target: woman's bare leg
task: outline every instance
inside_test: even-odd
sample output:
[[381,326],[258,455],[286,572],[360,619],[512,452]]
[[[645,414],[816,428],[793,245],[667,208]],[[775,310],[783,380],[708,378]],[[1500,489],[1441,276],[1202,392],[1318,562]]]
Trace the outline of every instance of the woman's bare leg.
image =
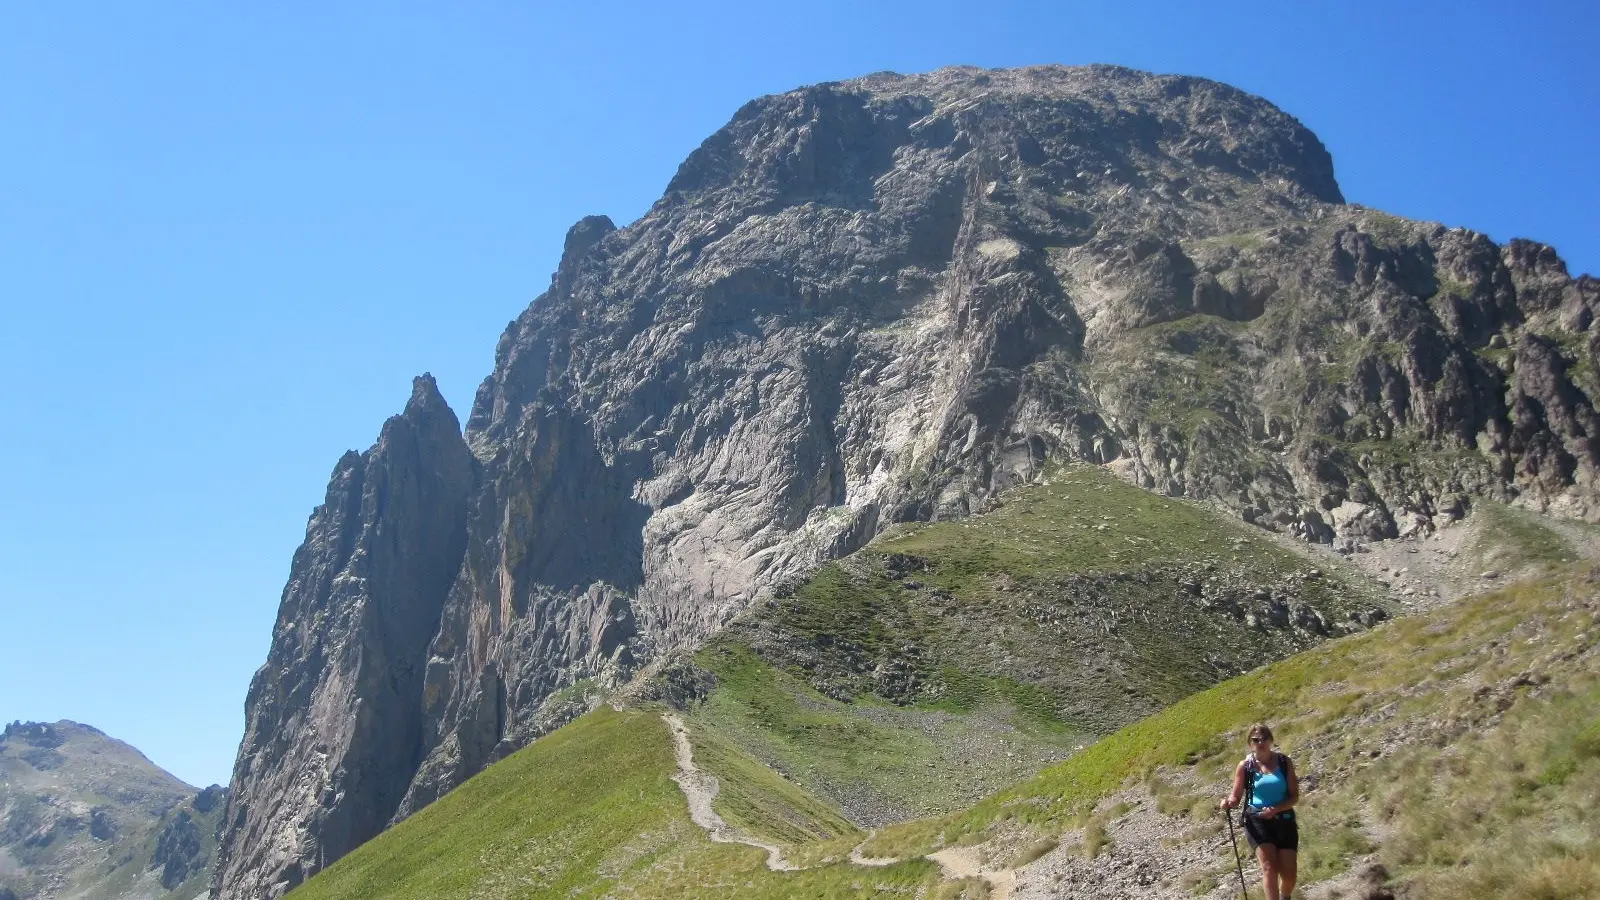
[[1280,849],[1277,853],[1277,867],[1280,884],[1280,897],[1290,895],[1296,885],[1297,871],[1297,851],[1288,849]]
[[1279,852],[1275,845],[1267,844],[1260,844],[1257,849],[1258,861],[1262,871],[1263,881],[1266,900],[1281,900],[1278,888],[1278,856]]

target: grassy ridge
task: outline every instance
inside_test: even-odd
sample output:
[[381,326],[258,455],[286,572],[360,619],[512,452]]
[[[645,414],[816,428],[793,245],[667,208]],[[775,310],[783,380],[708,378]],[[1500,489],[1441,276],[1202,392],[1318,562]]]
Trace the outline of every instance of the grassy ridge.
[[874,544],[878,551],[911,554],[939,560],[939,585],[952,589],[972,586],[974,581],[1000,570],[1020,579],[1076,574],[1115,572],[1167,562],[1192,562],[1203,557],[1238,564],[1262,574],[1281,575],[1308,568],[1301,558],[1260,537],[1260,533],[1197,504],[1159,495],[1129,485],[1097,466],[1068,466],[1046,483],[1014,488],[996,510],[969,520],[925,525]]
[[1071,467],[1044,484],[1015,488],[999,508],[971,520],[932,524],[882,539],[847,559],[823,567],[791,594],[751,611],[728,634],[777,666],[798,673],[823,694],[843,701],[872,695],[896,702],[964,712],[997,700],[1029,713],[1040,726],[1101,735],[1243,670],[1359,627],[1386,603],[1351,572],[1322,572],[1254,530],[1203,507],[1141,491],[1094,467]]
[[[822,695],[796,675],[774,667],[737,642],[718,642],[697,656],[699,663],[717,676],[718,688],[689,715],[697,740],[724,742],[841,806],[861,821],[904,820],[959,808],[1068,754],[1088,737],[1038,724],[1033,715],[1000,704],[972,705],[964,716],[937,709],[903,708],[869,697],[847,703]],[[794,842],[782,829],[749,822],[747,829],[782,843]],[[736,769],[708,756],[707,768],[722,777]],[[741,813],[718,803],[718,810],[732,822]]]
[[1356,855],[1372,852],[1421,896],[1580,898],[1600,895],[1600,821],[1591,802],[1600,786],[1600,677],[1596,671],[1596,645],[1600,638],[1600,592],[1587,574],[1568,575],[1520,585],[1325,645],[1216,686],[1117,733],[1068,760],[953,816],[887,828],[865,847],[873,854],[919,853],[943,844],[980,842],[1012,829],[1055,834],[1083,823],[1098,801],[1129,784],[1211,784],[1215,790],[1174,798],[1166,805],[1208,817],[1242,748],[1238,737],[1251,720],[1270,719],[1303,773],[1319,774],[1322,785],[1303,802],[1302,868],[1308,881],[1339,874]]
[[1321,571],[1258,533],[1203,506],[1155,495],[1128,485],[1098,467],[1062,467],[1046,483],[1014,489],[997,509],[969,520],[918,526],[897,532],[819,571],[785,595],[751,610],[697,656],[696,663],[716,676],[719,687],[696,714],[706,728],[722,734],[744,751],[841,806],[857,824],[877,825],[961,808],[1102,736],[1246,668],[1351,628],[1381,603],[1352,576]]

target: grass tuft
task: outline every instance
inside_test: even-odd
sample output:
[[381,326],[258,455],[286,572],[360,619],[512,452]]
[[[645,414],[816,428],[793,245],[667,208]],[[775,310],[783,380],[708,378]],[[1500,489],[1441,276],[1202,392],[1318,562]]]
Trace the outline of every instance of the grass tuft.
[[1094,818],[1084,827],[1083,848],[1085,858],[1093,861],[1110,843],[1104,821],[1098,818]]
[[1044,838],[1031,843],[1018,854],[1010,863],[1010,868],[1019,868],[1036,861],[1056,849],[1059,845],[1059,841],[1054,838]]

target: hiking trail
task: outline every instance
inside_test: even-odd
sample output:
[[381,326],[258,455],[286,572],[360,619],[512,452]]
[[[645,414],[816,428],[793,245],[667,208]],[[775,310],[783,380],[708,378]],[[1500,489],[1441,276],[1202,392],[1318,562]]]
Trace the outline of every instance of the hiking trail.
[[948,879],[978,878],[989,884],[989,900],[1009,900],[1015,887],[1017,875],[1014,869],[987,870],[983,868],[976,850],[968,847],[951,847],[929,854],[927,858],[939,864]]
[[672,733],[678,770],[671,778],[679,784],[687,800],[692,821],[705,830],[712,841],[718,843],[739,843],[765,850],[768,854],[767,867],[774,871],[793,871],[798,868],[786,860],[780,847],[753,839],[725,821],[714,809],[712,804],[721,789],[716,777],[701,771],[695,765],[687,727],[677,715],[664,712],[663,717]]
[[[773,871],[799,871],[801,867],[788,862],[780,847],[754,839],[725,821],[712,807],[721,789],[716,777],[698,769],[693,760],[693,751],[687,726],[677,714],[662,713],[672,735],[678,770],[672,777],[684,793],[692,821],[705,830],[712,841],[719,843],[739,843],[765,850],[768,854],[767,867]],[[939,865],[946,878],[955,879],[977,877],[989,884],[991,900],[1010,900],[1017,875],[1013,869],[984,870],[975,851],[969,848],[947,848],[924,857]],[[871,868],[883,867],[904,861],[896,857],[866,857],[862,849],[877,833],[873,831],[850,851],[848,861],[854,865]]]

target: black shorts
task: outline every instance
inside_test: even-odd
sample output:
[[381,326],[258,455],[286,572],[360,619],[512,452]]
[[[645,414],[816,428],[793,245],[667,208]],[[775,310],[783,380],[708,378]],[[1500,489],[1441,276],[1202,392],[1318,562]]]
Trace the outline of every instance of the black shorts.
[[1261,818],[1246,815],[1244,819],[1244,828],[1252,850],[1263,844],[1273,845],[1281,850],[1298,851],[1298,831],[1296,819],[1292,817],[1286,819],[1282,815],[1271,818]]

